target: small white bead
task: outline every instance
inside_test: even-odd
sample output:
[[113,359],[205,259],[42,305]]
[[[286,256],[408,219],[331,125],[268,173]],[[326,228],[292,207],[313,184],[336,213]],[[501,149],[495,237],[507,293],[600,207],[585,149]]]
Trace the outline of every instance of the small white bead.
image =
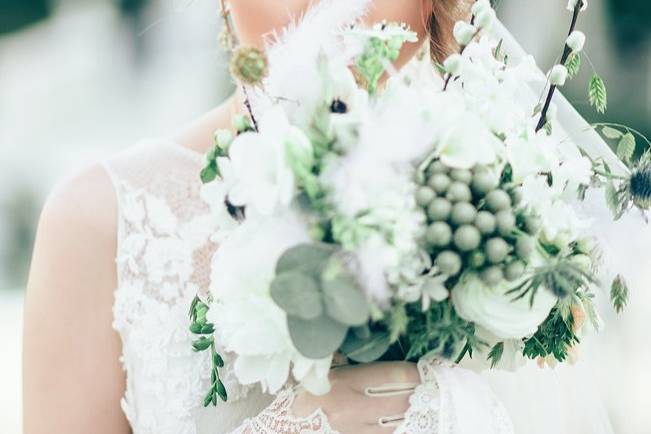
[[464,46],[468,45],[471,41],[477,31],[476,27],[466,22],[462,21],[458,21],[455,25],[453,30],[453,34],[455,39],[459,45]]
[[575,29],[567,38],[566,43],[573,52],[577,53],[583,50],[586,41],[586,37],[584,33]]
[[550,84],[557,86],[563,86],[567,79],[568,75],[568,71],[566,67],[559,64],[554,66],[551,70],[549,74]]

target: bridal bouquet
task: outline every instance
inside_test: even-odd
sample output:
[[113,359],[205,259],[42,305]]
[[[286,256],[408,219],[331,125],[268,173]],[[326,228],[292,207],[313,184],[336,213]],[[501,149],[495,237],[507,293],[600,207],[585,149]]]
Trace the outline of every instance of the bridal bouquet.
[[[216,144],[202,173],[204,198],[210,205],[219,228],[212,239],[220,245],[212,261],[211,297],[196,298],[190,311],[195,350],[213,352],[213,386],[206,399],[206,405],[228,395],[218,375],[224,361],[215,348],[216,341],[230,354],[239,383],[256,384],[275,394],[291,377],[311,392],[319,394],[329,391],[328,372],[336,354],[356,363],[435,356],[458,362],[468,356],[512,369],[525,359],[563,362],[571,358],[585,324],[599,329],[600,320],[593,304],[593,292],[601,283],[596,244],[587,234],[591,223],[578,216],[575,204],[589,187],[603,187],[617,217],[631,206],[648,207],[651,173],[637,164],[634,139],[629,132],[605,126],[602,133],[619,141],[618,154],[629,169],[622,176],[603,161],[590,159],[577,145],[569,141],[555,118],[552,93],[578,71],[585,35],[571,28],[562,61],[546,76],[549,92],[545,105],[524,91],[523,83],[542,79],[532,57],[514,64],[487,30],[496,18],[488,0],[474,4],[472,22],[458,22],[453,33],[461,49],[440,65],[422,61],[411,70],[398,73],[390,68],[403,46],[417,40],[405,25],[382,23],[368,29],[353,27],[343,30],[336,48],[324,48],[300,60],[300,68],[276,65],[258,50],[244,47],[235,51],[232,68],[237,80],[265,101],[250,100],[263,114],[235,119],[236,137],[227,131],[216,132]],[[606,98],[604,83],[595,75],[590,85],[591,103],[604,111]],[[610,294],[618,311],[625,305],[627,289],[622,277],[616,277]],[[577,16],[585,2],[573,0],[569,7]]]

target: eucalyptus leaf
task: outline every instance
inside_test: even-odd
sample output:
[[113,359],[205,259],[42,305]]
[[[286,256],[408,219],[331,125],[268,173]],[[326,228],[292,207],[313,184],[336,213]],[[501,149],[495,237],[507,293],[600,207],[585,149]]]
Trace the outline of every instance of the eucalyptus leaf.
[[276,267],[276,273],[279,275],[285,272],[293,271],[300,272],[311,275],[318,275],[325,266],[332,255],[336,250],[335,246],[323,243],[314,243],[312,244],[301,244],[285,251],[278,261]]
[[341,351],[350,359],[359,363],[369,363],[377,360],[387,352],[390,346],[389,334],[385,332],[375,332],[365,339],[359,337],[357,333],[350,332],[341,347]]
[[271,284],[270,294],[275,303],[280,307],[288,314],[307,320],[316,318],[322,314],[323,308],[322,298],[318,288],[318,285],[314,277],[300,272],[283,272],[275,277]]
[[322,287],[327,315],[338,321],[351,326],[358,326],[362,325],[368,321],[370,313],[367,301],[364,295],[357,285],[353,278],[347,274],[342,273],[331,279],[324,279],[322,282]]
[[287,319],[288,329],[293,342],[297,350],[304,356],[313,359],[319,359],[327,357],[339,349],[345,338],[348,330],[347,326],[324,315],[312,320],[306,320],[290,315]]

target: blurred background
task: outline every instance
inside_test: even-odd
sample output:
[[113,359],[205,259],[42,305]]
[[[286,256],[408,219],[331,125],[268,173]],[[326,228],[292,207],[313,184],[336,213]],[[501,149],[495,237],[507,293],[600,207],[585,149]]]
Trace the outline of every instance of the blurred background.
[[[226,60],[218,42],[220,22],[216,0],[0,0],[0,434],[19,434],[21,414],[20,369],[23,292],[39,210],[55,183],[85,164],[111,155],[143,138],[163,136],[217,104],[231,91]],[[587,82],[592,68],[584,60],[583,73],[564,90],[567,96],[590,121],[603,120],[624,123],[651,136],[651,2],[647,0],[590,0],[590,7],[578,24],[589,36],[586,52],[595,69],[604,77],[609,89],[610,110],[605,117],[597,117],[587,103]],[[651,292],[635,291],[625,315],[618,319],[609,311],[603,312],[609,329],[599,338],[603,345],[595,366],[598,382],[618,434],[651,434],[651,395],[651,339],[648,334],[648,319],[651,314]],[[496,0],[497,13],[544,70],[554,63],[560,52],[570,16],[565,8],[567,0]]]

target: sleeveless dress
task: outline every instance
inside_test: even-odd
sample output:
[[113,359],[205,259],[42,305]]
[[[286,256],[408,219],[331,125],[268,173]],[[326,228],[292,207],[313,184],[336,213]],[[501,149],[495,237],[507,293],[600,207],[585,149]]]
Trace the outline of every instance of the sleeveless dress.
[[208,354],[192,352],[191,342],[194,338],[189,331],[188,311],[191,301],[198,291],[209,287],[210,259],[216,245],[209,240],[213,228],[207,206],[198,195],[201,185],[199,175],[203,162],[201,155],[171,142],[159,140],[139,144],[104,163],[116,190],[118,207],[117,288],[115,292],[113,327],[121,336],[123,347],[122,362],[127,375],[126,392],[121,404],[135,434],[219,434],[231,432],[247,417],[257,414],[273,400],[258,389],[239,386],[231,370],[227,353],[223,379],[230,396],[227,403],[219,402],[217,406],[204,408],[202,403],[209,386],[210,363]]

